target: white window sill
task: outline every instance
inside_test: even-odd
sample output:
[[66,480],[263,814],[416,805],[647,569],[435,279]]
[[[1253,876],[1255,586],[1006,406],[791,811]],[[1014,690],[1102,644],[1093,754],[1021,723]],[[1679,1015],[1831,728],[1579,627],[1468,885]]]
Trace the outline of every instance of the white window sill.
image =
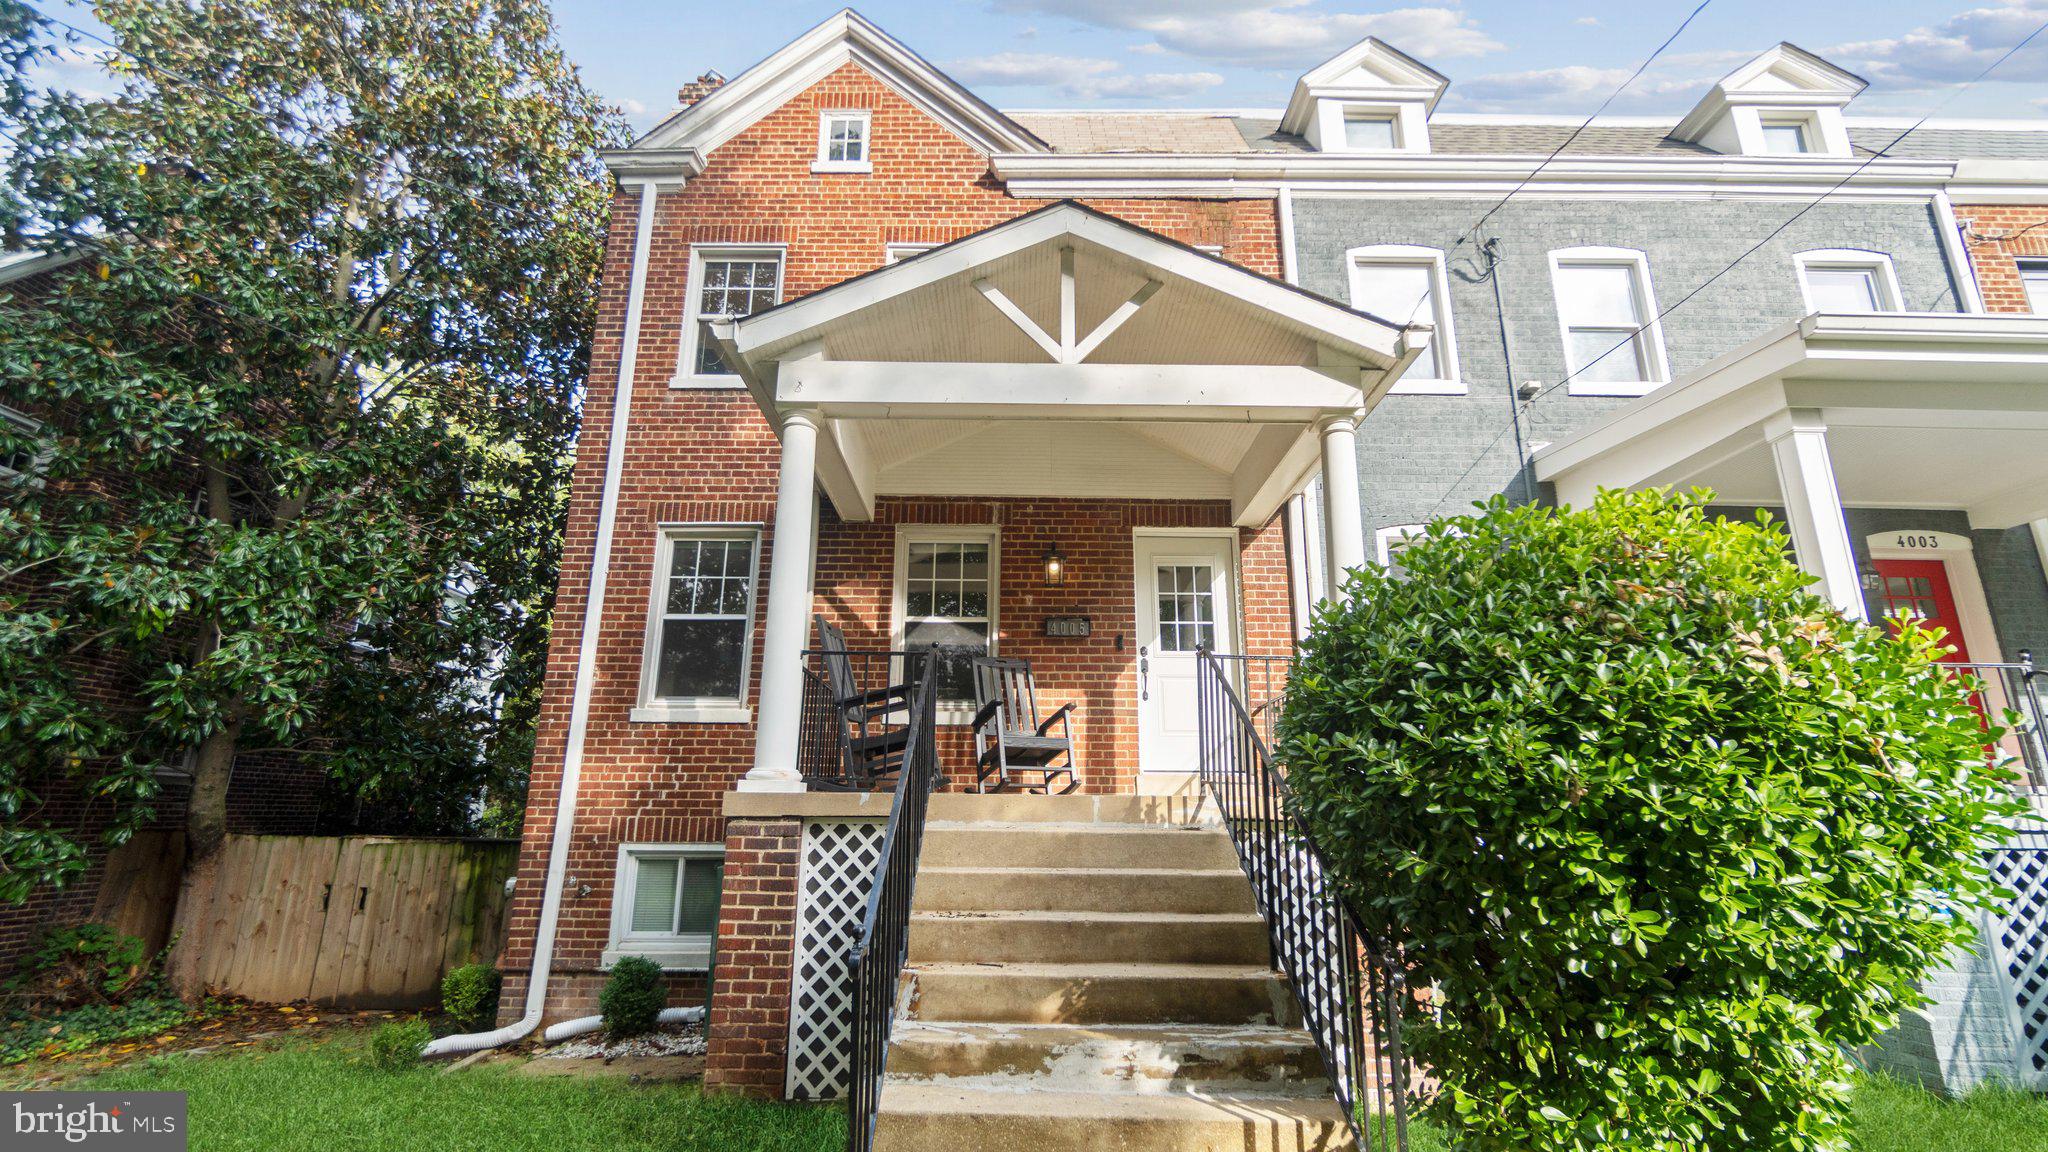
[[1468,395],[1468,388],[1461,380],[1404,379],[1396,382],[1390,390],[1390,394],[1399,395]]
[[610,970],[623,958],[637,956],[653,961],[665,971],[678,972],[707,972],[711,966],[711,948],[708,943],[702,944],[668,941],[650,941],[643,943],[612,943],[601,953],[601,969]]
[[813,163],[811,171],[818,174],[869,174],[872,170],[871,162],[818,161]]
[[1575,381],[1566,386],[1568,395],[1576,396],[1643,397],[1665,386],[1667,381],[1607,382],[1582,383]]
[[628,718],[634,723],[747,724],[752,722],[752,713],[749,707],[739,704],[690,704],[670,702],[656,702],[635,707]]
[[942,726],[955,726],[962,727],[971,726],[974,720],[976,709],[970,706],[941,706],[936,709],[935,722]]
[[668,386],[672,389],[704,389],[739,390],[744,388],[744,381],[736,375],[696,375],[679,373],[671,378]]

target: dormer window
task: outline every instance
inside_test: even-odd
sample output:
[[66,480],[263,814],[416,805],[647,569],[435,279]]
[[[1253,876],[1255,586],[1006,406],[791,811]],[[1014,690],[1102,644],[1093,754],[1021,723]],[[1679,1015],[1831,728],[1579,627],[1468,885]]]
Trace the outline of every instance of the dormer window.
[[1764,118],[1761,122],[1761,133],[1766,152],[1773,154],[1806,154],[1814,151],[1809,123],[1806,119]]
[[871,117],[869,110],[829,110],[821,113],[817,159],[813,166],[813,172],[862,173],[871,171],[869,144]]
[[1344,143],[1348,151],[1393,151],[1401,148],[1397,114],[1391,112],[1357,111],[1346,113],[1344,120]]

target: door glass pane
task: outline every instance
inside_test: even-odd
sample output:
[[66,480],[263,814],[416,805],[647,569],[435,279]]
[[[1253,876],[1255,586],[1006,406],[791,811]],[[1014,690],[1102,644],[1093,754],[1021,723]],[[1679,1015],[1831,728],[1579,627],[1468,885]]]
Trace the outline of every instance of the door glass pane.
[[1208,565],[1158,565],[1155,572],[1159,617],[1159,649],[1163,652],[1191,652],[1203,647],[1215,647],[1213,568]]
[[638,861],[638,875],[631,909],[631,931],[635,933],[670,933],[674,931],[673,917],[680,862],[673,858],[645,858]]

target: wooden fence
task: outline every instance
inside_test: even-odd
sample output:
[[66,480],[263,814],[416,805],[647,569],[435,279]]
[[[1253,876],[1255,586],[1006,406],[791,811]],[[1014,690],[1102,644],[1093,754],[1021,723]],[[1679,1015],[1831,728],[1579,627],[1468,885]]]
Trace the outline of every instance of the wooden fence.
[[382,837],[229,836],[212,891],[182,902],[176,916],[177,950],[198,949],[197,968],[208,987],[265,1002],[307,1001],[348,1007],[404,1008],[434,1003],[444,970],[467,962],[493,963],[502,945],[506,907],[505,882],[516,866],[517,842]]

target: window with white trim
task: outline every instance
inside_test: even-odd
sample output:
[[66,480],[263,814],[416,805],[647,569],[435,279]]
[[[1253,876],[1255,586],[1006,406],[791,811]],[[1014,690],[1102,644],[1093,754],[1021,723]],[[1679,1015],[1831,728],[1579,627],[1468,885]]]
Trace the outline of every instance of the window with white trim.
[[2020,261],[2017,266],[2030,311],[2036,314],[2048,315],[2048,261]]
[[42,426],[40,421],[4,406],[0,406],[0,445],[0,481],[21,477],[33,477],[40,472],[45,462],[33,439]]
[[885,244],[884,259],[884,266],[893,265],[935,248],[937,244],[925,243],[892,242]]
[[999,557],[997,528],[905,526],[899,530],[895,579],[895,596],[900,650],[936,652],[939,701],[953,712],[973,707],[974,693],[971,659],[994,653],[999,593]]
[[1378,528],[1375,533],[1376,541],[1376,558],[1391,579],[1403,580],[1407,579],[1407,572],[1401,561],[1402,554],[1414,543],[1427,535],[1427,526],[1418,524],[1412,524]]
[[704,247],[693,250],[688,296],[690,311],[685,324],[683,361],[687,376],[730,382],[733,374],[723,361],[708,331],[709,322],[746,316],[779,304],[783,252],[775,248]]
[[1570,393],[1637,395],[1669,379],[1646,258],[1639,250],[1605,248],[1575,248],[1551,252],[1554,285],[1567,367],[1571,375]]
[[1809,154],[1815,150],[1813,144],[1814,134],[1812,122],[1807,117],[1762,117],[1760,121],[1760,130],[1765,152],[1771,154]]
[[867,172],[871,170],[869,146],[871,115],[867,109],[829,110],[821,112],[817,157],[812,170],[822,172]]
[[751,653],[759,531],[749,527],[703,526],[666,529],[660,541],[640,707],[634,718],[744,722],[744,691]]
[[642,956],[668,969],[703,970],[710,967],[722,888],[723,846],[716,844],[629,844],[621,846],[616,869],[610,945],[601,959],[607,968],[625,956]]
[[1389,111],[1346,111],[1343,122],[1345,149],[1352,151],[1395,151],[1401,148],[1397,113]]
[[1900,297],[1893,263],[1887,254],[1869,251],[1837,249],[1811,251],[1798,254],[1795,259],[1808,312],[1860,313],[1898,310]]
[[1376,245],[1351,250],[1351,302],[1354,307],[1396,324],[1429,323],[1434,329],[1430,342],[1393,389],[1397,391],[1460,391],[1456,348],[1448,300],[1446,267],[1443,253],[1438,249],[1405,245]]

